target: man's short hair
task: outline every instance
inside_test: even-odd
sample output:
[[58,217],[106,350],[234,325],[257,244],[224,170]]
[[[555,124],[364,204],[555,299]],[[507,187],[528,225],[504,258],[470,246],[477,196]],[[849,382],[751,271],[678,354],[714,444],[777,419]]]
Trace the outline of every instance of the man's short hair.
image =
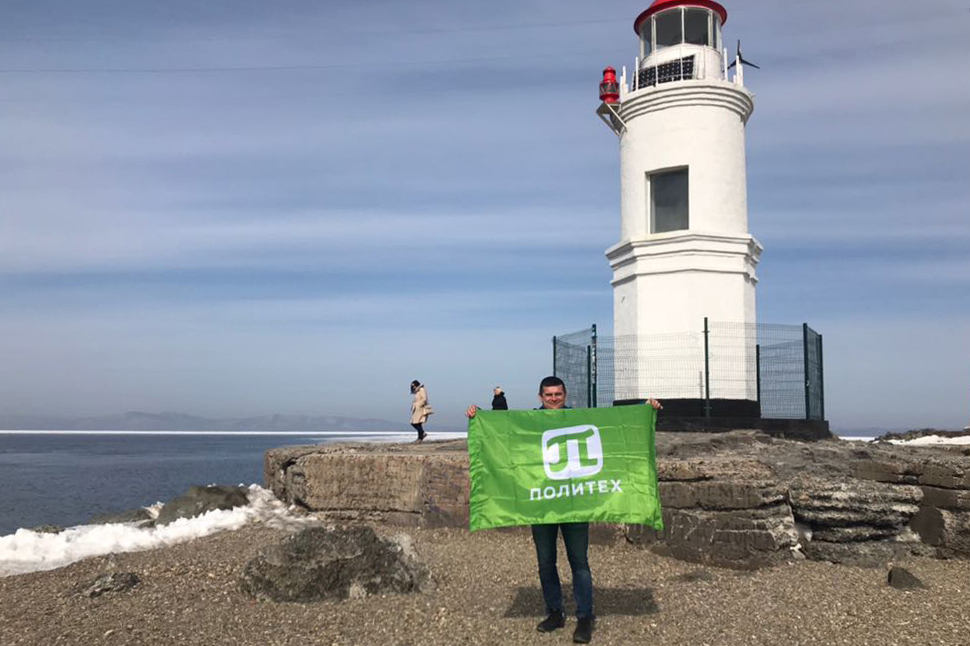
[[539,390],[540,396],[545,388],[551,387],[562,386],[564,394],[566,391],[566,387],[564,382],[559,377],[553,376],[547,376],[541,380]]

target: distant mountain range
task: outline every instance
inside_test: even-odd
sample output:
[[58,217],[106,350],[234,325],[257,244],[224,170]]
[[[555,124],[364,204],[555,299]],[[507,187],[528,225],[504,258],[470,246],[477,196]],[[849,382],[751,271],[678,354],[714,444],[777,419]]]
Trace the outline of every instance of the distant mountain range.
[[409,430],[407,425],[386,420],[327,416],[274,415],[242,418],[209,418],[180,413],[168,412],[158,413],[128,412],[123,414],[92,417],[24,416],[0,416],[0,429],[13,430],[117,430],[140,431],[222,431],[226,432],[257,431],[263,432],[298,431],[314,432],[325,431],[383,431],[387,432]]

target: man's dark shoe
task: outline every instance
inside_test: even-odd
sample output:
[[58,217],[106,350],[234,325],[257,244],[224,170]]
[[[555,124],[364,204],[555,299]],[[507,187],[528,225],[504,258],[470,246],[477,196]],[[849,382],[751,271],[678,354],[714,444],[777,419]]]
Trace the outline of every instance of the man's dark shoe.
[[557,611],[553,611],[541,622],[537,626],[537,630],[540,632],[551,632],[557,629],[562,628],[565,624],[565,617],[563,611],[559,610]]
[[591,641],[594,623],[594,617],[583,617],[578,619],[577,625],[573,635],[573,641],[576,643],[588,643]]

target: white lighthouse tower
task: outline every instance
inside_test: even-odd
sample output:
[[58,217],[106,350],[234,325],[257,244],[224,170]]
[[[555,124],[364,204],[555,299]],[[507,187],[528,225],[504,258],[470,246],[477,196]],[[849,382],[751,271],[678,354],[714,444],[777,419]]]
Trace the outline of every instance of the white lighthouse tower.
[[747,342],[740,333],[737,346],[709,353],[710,365],[704,365],[705,320],[735,324],[739,330],[753,330],[756,320],[755,273],[762,247],[748,231],[745,148],[745,126],[753,110],[753,96],[744,86],[740,53],[730,62],[720,34],[728,13],[721,4],[710,0],[657,0],[633,23],[641,46],[630,78],[625,68],[618,82],[612,68],[605,69],[598,114],[620,139],[621,220],[620,241],[605,252],[613,270],[614,330],[617,356],[637,356],[636,361],[616,373],[615,396],[618,401],[652,396],[685,403],[684,414],[707,395],[740,404],[741,416],[758,416],[754,340]]

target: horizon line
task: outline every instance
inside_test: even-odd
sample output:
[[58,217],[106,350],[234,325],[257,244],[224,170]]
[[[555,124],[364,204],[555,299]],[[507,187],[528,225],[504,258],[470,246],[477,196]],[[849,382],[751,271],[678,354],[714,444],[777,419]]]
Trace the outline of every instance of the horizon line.
[[[65,430],[49,429],[45,430],[33,429],[0,429],[0,435],[27,434],[39,435],[43,434],[76,435],[131,435],[135,434],[150,435],[215,435],[238,436],[272,435],[293,436],[340,436],[351,435],[374,436],[399,435],[411,435],[415,432],[409,430],[393,431],[188,431],[166,430]],[[466,435],[466,431],[441,431],[433,434],[438,435]]]

